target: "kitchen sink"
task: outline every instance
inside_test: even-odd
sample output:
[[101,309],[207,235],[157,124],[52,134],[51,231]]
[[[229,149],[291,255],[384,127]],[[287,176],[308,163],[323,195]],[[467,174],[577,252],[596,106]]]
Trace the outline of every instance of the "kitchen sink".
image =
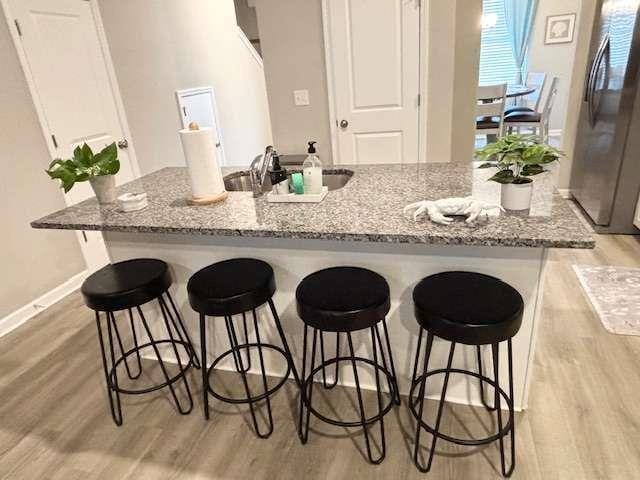
[[[353,176],[353,171],[346,169],[323,169],[323,185],[328,187],[329,191],[337,190],[345,186]],[[252,191],[252,183],[249,171],[240,171],[226,175],[224,178],[225,187],[227,191]],[[263,192],[269,192],[272,187],[268,179],[263,186]],[[290,173],[298,172],[302,171],[293,169]]]

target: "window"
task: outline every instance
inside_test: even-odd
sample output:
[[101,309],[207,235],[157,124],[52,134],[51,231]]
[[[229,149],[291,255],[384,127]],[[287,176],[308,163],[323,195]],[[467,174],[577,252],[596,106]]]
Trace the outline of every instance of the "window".
[[503,0],[483,0],[483,8],[481,42],[479,85],[488,85],[514,82],[517,74],[517,68],[514,60],[506,24]]

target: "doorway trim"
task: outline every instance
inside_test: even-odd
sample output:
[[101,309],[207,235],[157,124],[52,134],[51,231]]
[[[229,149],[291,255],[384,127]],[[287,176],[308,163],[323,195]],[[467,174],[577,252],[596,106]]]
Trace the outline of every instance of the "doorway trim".
[[[89,3],[95,24],[101,52],[105,63],[111,89],[113,93],[118,117],[124,136],[130,141],[127,153],[129,157],[134,178],[139,178],[141,174],[128,123],[108,44],[97,0],[84,0]],[[52,138],[49,134],[50,130],[47,123],[42,104],[29,65],[26,54],[19,36],[9,4],[9,0],[0,0],[0,4],[26,81],[36,112],[41,129],[51,160],[56,157],[56,149]],[[89,255],[82,231],[75,231],[86,264],[89,266]],[[67,198],[63,195],[65,203],[69,205]]]
[[[427,94],[428,86],[428,63],[429,41],[428,29],[429,9],[422,0],[412,0],[418,3],[420,9],[419,20],[419,89],[420,101],[418,113],[418,163],[428,163],[426,158],[427,146],[427,103],[429,99]],[[322,0],[321,5],[324,46],[326,79],[328,96],[329,124],[332,157],[334,165],[340,165],[340,161],[337,143],[337,120],[335,104],[335,87],[333,83],[333,59],[331,53],[331,38],[329,26],[329,0]]]

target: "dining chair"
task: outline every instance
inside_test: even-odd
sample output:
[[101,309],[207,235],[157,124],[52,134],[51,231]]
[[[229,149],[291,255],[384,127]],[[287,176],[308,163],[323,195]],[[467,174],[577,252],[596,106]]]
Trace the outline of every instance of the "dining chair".
[[534,112],[539,111],[541,98],[542,98],[547,78],[547,72],[528,72],[526,79],[526,87],[536,88],[533,92],[518,99],[518,104],[505,109],[505,115],[515,112],[524,111]]
[[557,94],[559,78],[554,76],[551,81],[550,86],[547,91],[543,106],[540,111],[523,111],[513,112],[504,116],[504,125],[510,134],[515,128],[519,132],[521,128],[529,128],[533,129],[536,135],[544,142],[548,142],[549,130],[549,121],[554,101]]
[[486,86],[478,86],[476,96],[476,134],[487,135],[487,142],[495,141],[495,137],[503,135],[503,125],[506,97],[507,83],[503,84]]

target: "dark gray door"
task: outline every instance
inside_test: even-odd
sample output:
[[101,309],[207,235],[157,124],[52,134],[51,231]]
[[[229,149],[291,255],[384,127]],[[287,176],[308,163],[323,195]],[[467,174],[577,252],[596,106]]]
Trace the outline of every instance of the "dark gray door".
[[571,192],[597,225],[609,225],[628,129],[636,86],[635,76],[638,50],[634,47],[637,27],[638,3],[625,0],[604,0],[602,4],[600,19],[595,28],[588,71],[586,76],[575,152]]

